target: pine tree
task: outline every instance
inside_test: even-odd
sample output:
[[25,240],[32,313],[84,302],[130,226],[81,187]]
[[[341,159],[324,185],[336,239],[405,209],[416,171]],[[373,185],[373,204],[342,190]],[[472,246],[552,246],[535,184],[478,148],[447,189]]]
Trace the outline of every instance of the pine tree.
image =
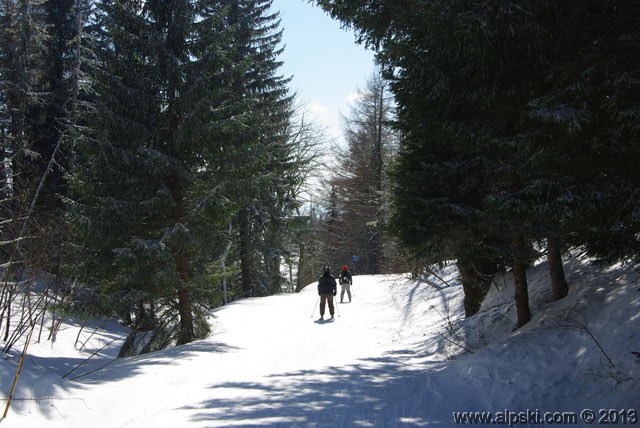
[[[502,116],[498,124],[489,120],[490,106],[497,99],[490,71],[478,70],[475,53],[487,50],[482,44],[487,37],[475,14],[458,15],[450,13],[445,5],[434,3],[412,10],[397,8],[399,27],[391,30],[408,36],[399,38],[401,46],[389,48],[389,63],[401,66],[402,73],[392,77],[392,89],[399,107],[398,125],[402,135],[400,152],[392,176],[394,184],[392,229],[406,246],[429,265],[455,260],[459,268],[465,293],[465,313],[468,317],[478,311],[508,240],[503,239],[499,223],[486,211],[485,198],[500,188],[508,175],[509,167],[490,155],[484,147],[491,138],[495,138],[510,118]],[[427,20],[430,32],[420,32],[416,25]],[[430,52],[424,58],[416,57],[417,52]]]
[[[379,58],[386,70],[398,105],[398,126],[403,135],[399,159],[394,172],[394,213],[391,226],[405,244],[429,263],[457,260],[465,290],[465,313],[470,316],[477,311],[501,256],[516,255],[510,262],[518,266],[520,290],[526,290],[525,270],[528,242],[523,239],[521,225],[515,218],[501,218],[496,210],[488,211],[484,201],[490,194],[512,191],[521,178],[522,167],[513,140],[518,109],[511,104],[516,101],[509,96],[520,83],[501,60],[502,49],[492,49],[495,26],[491,25],[494,14],[505,12],[498,6],[493,9],[468,5],[463,2],[448,3],[440,2],[400,4],[383,1],[355,2],[318,2],[359,29],[361,39],[381,48]],[[520,325],[528,320],[526,291],[515,294],[521,311]],[[503,225],[509,225],[507,240],[501,237]],[[376,10],[386,13],[369,13]]]
[[38,184],[43,171],[42,167],[48,160],[41,160],[36,146],[39,136],[36,130],[42,118],[32,113],[46,98],[43,70],[47,39],[44,1],[25,1],[5,0],[0,3],[0,155],[2,159],[2,188],[0,192],[0,208],[3,220],[0,230],[4,259],[10,263],[3,273],[3,290],[15,273],[16,264],[24,263],[31,253],[28,249],[34,241],[25,241],[26,236],[38,237],[39,233],[33,221]]
[[[271,1],[215,2],[166,2],[101,1],[94,34],[99,60],[95,69],[95,115],[83,119],[88,126],[77,144],[77,160],[71,182],[76,198],[69,201],[71,224],[84,249],[78,277],[90,284],[98,284],[96,305],[101,311],[125,316],[136,330],[154,329],[154,339],[147,349],[191,341],[207,332],[204,307],[222,303],[222,286],[225,302],[238,296],[278,292],[283,282],[279,264],[288,241],[285,229],[289,216],[298,206],[297,194],[310,156],[291,132],[291,98],[286,87],[288,80],[277,75],[280,34],[276,14],[268,13]],[[237,273],[251,281],[244,291],[228,281]]]
[[235,91],[245,101],[241,113],[245,121],[245,129],[234,137],[238,157],[231,160],[236,170],[243,171],[238,182],[238,202],[241,208],[237,214],[235,222],[238,236],[238,259],[240,266],[240,296],[266,295],[279,292],[283,281],[280,265],[288,238],[286,228],[288,217],[298,207],[297,194],[300,185],[299,172],[304,169],[304,157],[300,158],[297,144],[288,132],[293,113],[293,97],[289,94],[287,86],[289,79],[279,75],[278,70],[281,64],[277,59],[281,49],[282,32],[279,28],[278,14],[271,11],[272,1],[247,0],[229,2],[229,24],[239,30],[234,45],[234,62],[238,64]]
[[350,117],[345,119],[346,148],[338,152],[336,171],[331,181],[336,191],[342,227],[340,236],[334,238],[339,245],[333,261],[337,266],[349,263],[353,254],[359,255],[361,273],[381,273],[386,262],[384,244],[387,239],[384,235],[387,209],[385,205],[387,189],[386,171],[396,145],[394,130],[390,129],[393,113],[393,103],[387,89],[387,85],[378,72],[370,78],[364,91],[359,92],[360,97],[352,109]]
[[224,25],[224,9],[215,2],[169,2],[105,1],[100,4],[96,37],[100,68],[95,69],[96,114],[86,120],[95,126],[77,146],[78,160],[72,182],[77,198],[70,203],[71,220],[79,241],[85,248],[79,276],[89,284],[98,284],[99,308],[113,314],[140,308],[147,308],[134,322],[137,329],[147,324],[146,316],[153,316],[156,329],[155,347],[173,342],[186,343],[207,333],[202,307],[217,300],[216,273],[212,262],[224,249],[223,235],[230,216],[226,170],[223,154],[228,146],[225,137],[235,125],[232,112],[236,98],[231,91],[230,62],[225,43],[231,30]]
[[[34,310],[21,313],[20,325],[35,326],[43,310],[62,294],[67,293],[61,267],[69,257],[68,234],[62,218],[64,214],[59,198],[65,196],[66,188],[63,174],[69,162],[68,151],[78,116],[80,86],[89,80],[79,72],[87,51],[78,48],[83,37],[83,22],[86,17],[86,0],[68,1],[6,1],[0,6],[1,34],[0,109],[2,132],[3,181],[0,202],[0,234],[2,261],[7,263],[4,273],[0,305],[2,314],[9,314],[12,305],[20,298]],[[5,333],[5,352],[31,329],[20,328],[11,332],[8,318]],[[30,288],[33,278],[45,273],[47,280],[36,291]],[[38,298],[33,302],[33,293],[39,293]]]
[[[399,125],[404,138],[396,177],[397,233],[417,251],[432,252],[435,261],[451,256],[461,262],[474,253],[484,258],[502,257],[513,266],[517,289],[518,325],[526,323],[530,315],[527,302],[526,265],[532,258],[532,241],[547,241],[555,297],[563,297],[567,290],[561,264],[563,242],[587,246],[591,253],[610,261],[637,255],[637,182],[628,160],[637,158],[636,130],[637,76],[637,3],[608,0],[587,3],[498,1],[483,5],[464,2],[395,2],[384,0],[320,1],[316,2],[346,23],[355,26],[361,40],[380,49],[378,58],[384,65],[399,107]],[[419,207],[413,217],[411,207]]]
[[556,209],[545,211],[554,219],[556,239],[575,245],[585,245],[591,255],[606,261],[614,261],[637,257],[640,249],[637,238],[640,227],[637,217],[639,184],[634,160],[640,153],[637,124],[640,99],[637,80],[639,61],[637,56],[640,37],[636,23],[640,13],[638,2],[604,1],[581,4],[566,9],[554,17],[553,26],[562,42],[555,67],[545,70],[545,84],[539,96],[529,103],[527,111],[539,136],[535,150],[538,168],[544,172],[540,187]]
[[[74,25],[76,15],[72,9],[77,0],[55,1],[32,1],[28,2],[6,1],[3,7],[3,82],[6,104],[7,124],[12,122],[22,130],[5,132],[6,140],[3,149],[13,154],[14,173],[25,183],[44,182],[39,187],[36,208],[39,216],[46,216],[47,212],[61,207],[56,195],[64,192],[63,171],[66,161],[60,150],[60,142],[68,124],[66,108],[71,101],[73,87],[69,86],[68,73],[70,69],[67,63],[75,60],[68,47],[77,30]],[[23,143],[17,143],[16,138],[21,139]]]

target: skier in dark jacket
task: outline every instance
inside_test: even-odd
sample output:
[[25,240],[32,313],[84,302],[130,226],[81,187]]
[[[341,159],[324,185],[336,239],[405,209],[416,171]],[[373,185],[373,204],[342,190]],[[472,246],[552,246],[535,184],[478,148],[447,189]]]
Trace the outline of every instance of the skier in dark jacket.
[[342,268],[342,271],[339,277],[339,282],[341,285],[341,290],[340,303],[343,303],[344,296],[346,290],[348,297],[350,303],[352,299],[351,289],[352,281],[352,276],[351,272],[349,272],[348,268],[345,264]]
[[318,285],[318,293],[320,297],[320,319],[324,320],[325,306],[328,303],[331,319],[334,319],[334,309],[333,298],[337,293],[337,286],[335,278],[331,274],[330,269],[327,265],[324,269],[324,274],[319,278]]

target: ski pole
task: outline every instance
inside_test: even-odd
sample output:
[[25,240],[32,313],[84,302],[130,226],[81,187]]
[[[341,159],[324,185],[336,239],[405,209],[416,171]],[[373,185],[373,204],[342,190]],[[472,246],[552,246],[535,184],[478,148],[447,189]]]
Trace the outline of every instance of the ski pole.
[[316,308],[318,305],[319,299],[320,301],[320,296],[318,296],[318,300],[317,298],[315,305],[314,303],[313,311],[311,316],[313,319],[313,317],[315,313]]
[[334,296],[334,301],[333,300],[334,306],[334,307],[336,310],[337,316],[340,317],[339,306],[337,303],[337,300],[335,298],[337,296]]

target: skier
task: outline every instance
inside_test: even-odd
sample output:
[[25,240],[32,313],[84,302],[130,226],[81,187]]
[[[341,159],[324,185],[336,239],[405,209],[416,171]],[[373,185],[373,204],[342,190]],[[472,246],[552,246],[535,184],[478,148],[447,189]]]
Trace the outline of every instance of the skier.
[[352,281],[352,275],[349,271],[347,266],[345,265],[342,267],[342,271],[339,277],[339,282],[341,285],[341,292],[340,303],[343,303],[344,295],[346,290],[348,297],[350,303],[352,299],[351,289]]
[[320,297],[320,319],[324,320],[325,306],[328,303],[331,319],[334,319],[334,309],[333,298],[337,293],[337,286],[335,278],[331,274],[329,266],[325,266],[323,275],[319,278],[318,285],[318,293]]

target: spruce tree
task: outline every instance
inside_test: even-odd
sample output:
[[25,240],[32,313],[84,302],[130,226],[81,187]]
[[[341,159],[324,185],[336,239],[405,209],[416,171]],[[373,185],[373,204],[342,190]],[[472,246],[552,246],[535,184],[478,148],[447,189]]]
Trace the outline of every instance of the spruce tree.
[[34,218],[38,191],[43,172],[48,159],[42,159],[37,146],[40,136],[37,131],[43,117],[33,113],[46,102],[47,88],[43,72],[47,50],[46,16],[43,1],[28,1],[6,0],[0,3],[0,156],[2,160],[2,188],[0,192],[0,213],[3,220],[0,230],[2,255],[8,266],[3,273],[3,290],[16,272],[14,268],[19,264],[26,263],[29,256],[38,254],[34,249],[35,239],[25,240],[27,236],[35,237],[41,235]]
[[71,183],[77,196],[70,204],[70,218],[80,244],[84,247],[79,275],[87,284],[98,286],[98,309],[111,313],[136,312],[133,328],[150,325],[146,317],[153,317],[156,347],[171,343],[186,343],[207,332],[202,305],[215,303],[218,292],[214,260],[224,249],[223,235],[230,215],[227,172],[223,155],[228,147],[226,136],[234,125],[232,112],[236,98],[231,91],[230,62],[226,43],[232,30],[225,26],[225,10],[216,2],[104,1],[99,4],[95,37],[100,66],[95,69],[95,115],[85,120],[94,126],[77,145],[77,161]]
[[[638,4],[613,0],[590,2],[522,2],[502,1],[483,4],[464,2],[395,2],[384,0],[317,1],[339,19],[356,28],[360,40],[379,48],[378,58],[386,68],[399,108],[399,126],[404,136],[396,177],[397,233],[418,251],[434,252],[436,261],[448,255],[460,261],[474,253],[486,258],[501,257],[514,267],[519,326],[529,319],[525,268],[532,258],[532,241],[547,241],[555,297],[562,297],[567,291],[561,264],[563,242],[586,246],[592,254],[612,261],[637,256],[637,175],[630,174],[629,160],[637,157],[636,115],[637,31]],[[411,206],[419,207],[412,218]]]
[[[286,86],[288,80],[277,74],[280,37],[277,15],[269,12],[271,1],[227,2],[223,1],[171,2],[101,1],[93,34],[99,61],[95,69],[95,115],[83,119],[88,125],[77,145],[77,160],[71,182],[77,197],[69,201],[70,219],[77,238],[84,248],[78,274],[83,281],[97,286],[96,310],[124,316],[136,330],[154,329],[154,338],[147,350],[173,343],[185,343],[207,333],[204,308],[222,303],[222,287],[226,299],[244,295],[269,294],[279,291],[283,280],[279,263],[288,241],[285,229],[290,214],[298,205],[297,196],[309,157],[291,132],[291,97]],[[227,281],[236,271],[250,279],[244,290]]]
[[268,295],[280,291],[282,280],[280,265],[288,238],[286,227],[288,217],[298,207],[299,175],[304,168],[305,159],[300,157],[297,143],[289,132],[293,111],[292,104],[293,98],[289,93],[287,85],[290,80],[279,74],[282,32],[279,28],[278,13],[271,10],[272,1],[245,0],[228,2],[228,24],[237,30],[237,36],[234,41],[234,61],[238,73],[234,77],[234,91],[245,102],[238,113],[242,117],[244,129],[233,137],[236,156],[229,160],[238,174],[236,199],[240,207],[235,219],[237,234],[237,253],[240,274],[238,296]]
[[562,34],[554,44],[561,47],[554,62],[555,66],[545,70],[545,84],[540,94],[528,104],[527,112],[539,136],[535,150],[538,168],[545,173],[540,181],[547,197],[556,209],[547,211],[558,227],[553,231],[559,241],[574,245],[584,245],[592,256],[609,262],[637,257],[640,252],[637,239],[640,228],[638,221],[638,193],[640,189],[635,163],[640,153],[637,122],[640,100],[638,81],[640,35],[636,25],[640,12],[640,5],[636,2],[604,0],[593,3],[580,3],[561,11],[552,22],[556,34]]
[[[489,71],[478,69],[477,54],[487,50],[483,44],[487,37],[476,14],[459,15],[449,12],[446,4],[432,3],[412,10],[397,8],[400,15],[398,27],[391,30],[408,36],[400,38],[398,49],[389,48],[390,56],[397,53],[398,57],[388,58],[389,64],[400,65],[402,73],[392,77],[391,85],[398,104],[398,126],[402,134],[400,153],[392,175],[394,183],[392,229],[406,246],[428,264],[438,264],[455,259],[460,272],[465,293],[465,313],[468,317],[478,311],[508,240],[503,237],[499,222],[486,211],[485,198],[502,187],[510,175],[509,166],[492,157],[485,148],[489,140],[497,138],[508,123],[509,117],[501,117],[498,123],[488,120],[491,105],[496,102],[494,77]],[[420,32],[417,25],[427,20],[429,32]]]

